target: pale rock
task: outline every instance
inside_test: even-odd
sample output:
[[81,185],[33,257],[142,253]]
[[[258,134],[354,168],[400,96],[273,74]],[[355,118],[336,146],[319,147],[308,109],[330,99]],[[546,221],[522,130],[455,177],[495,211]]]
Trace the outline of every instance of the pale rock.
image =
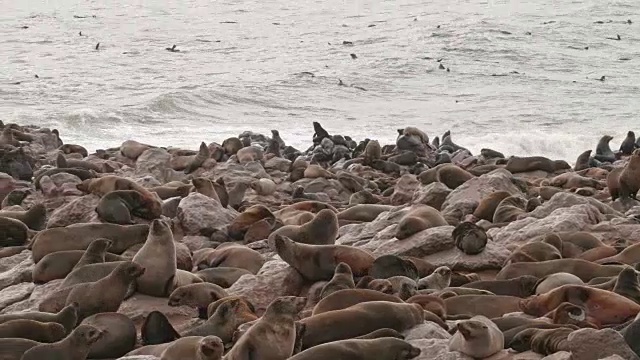
[[179,306],[173,307],[168,305],[168,301],[166,297],[154,297],[137,293],[124,301],[119,308],[118,312],[127,316],[135,323],[137,327],[141,326],[144,321],[151,311],[160,311],[167,317],[173,326],[177,328],[188,322],[192,319],[198,316],[198,311],[194,308],[187,306]]
[[172,169],[170,163],[171,155],[166,150],[159,148],[150,148],[142,153],[138,158],[136,162],[135,175],[141,177],[152,175],[159,183],[165,183],[186,178],[186,175],[182,172],[178,172]]
[[134,182],[146,188],[150,188],[160,186],[164,184],[159,181],[154,177],[150,175],[148,175],[135,179]]
[[[227,188],[231,189],[235,184],[240,182],[250,184],[253,180],[263,178],[270,178],[270,177],[262,166],[260,162],[255,161],[244,164],[241,164],[231,161],[223,163],[219,163],[216,167],[211,170],[212,176],[207,176],[217,178],[222,177]],[[206,173],[202,175],[205,176]]]
[[200,249],[207,248],[215,247],[213,242],[212,244],[209,237],[193,235],[194,236],[185,236],[179,241],[188,247],[187,248],[192,252],[194,252]]
[[174,242],[176,251],[177,268],[183,270],[190,272],[193,268],[192,255],[190,250],[185,243],[178,242]]
[[390,198],[390,205],[403,205],[411,202],[415,195],[416,190],[422,185],[415,175],[411,174],[404,174],[398,179],[396,185],[395,183],[394,191]]
[[56,174],[49,175],[49,178],[53,181],[56,186],[61,187],[66,184],[71,184],[74,186],[83,182],[82,181],[78,176],[69,173],[63,172],[60,173],[56,173]]
[[[18,301],[6,307],[0,311],[0,314],[12,313],[26,311],[38,311],[38,307],[41,301],[53,292],[57,290],[63,279],[56,279],[45,284],[35,285],[27,299],[20,301]],[[25,284],[34,284],[32,283],[22,283]]]
[[425,323],[418,325],[415,327],[408,330],[403,333],[406,341],[412,340],[425,339],[450,339],[451,335],[440,326],[432,322],[425,322]]
[[265,162],[264,167],[267,170],[277,170],[285,173],[288,172],[291,164],[291,161],[287,159],[278,157],[273,157]]
[[412,360],[435,360],[433,359],[442,360],[472,360],[474,359],[459,352],[453,352],[448,349],[449,339],[415,339],[407,341],[412,345],[421,349],[421,354]]
[[272,301],[281,296],[299,296],[302,287],[304,283],[302,276],[285,262],[276,257],[277,260],[267,261],[256,275],[245,274],[237,280],[226,292],[231,296],[246,296],[249,301],[255,306],[257,312],[262,313]]
[[31,282],[24,282],[19,284],[18,284],[7,287],[0,291],[0,310],[2,310],[9,306],[13,304],[24,300],[29,297],[35,288],[35,284]]
[[504,227],[487,230],[487,234],[497,243],[505,245],[510,244],[520,244],[539,236],[554,232],[561,232],[584,231],[601,222],[605,218],[597,208],[590,204],[574,205],[568,208],[560,208],[554,211],[546,217],[541,219],[530,217],[515,221]]
[[[382,231],[390,227],[399,223],[401,219],[409,210],[408,208],[397,207],[390,211],[383,212],[378,215],[378,217],[371,222],[359,224],[351,224],[340,227],[339,232],[339,236],[336,242],[337,244],[359,246],[380,235]],[[387,234],[383,239],[389,239],[394,237],[395,233],[391,234]]]
[[91,194],[76,198],[70,202],[54,210],[47,223],[47,228],[62,227],[78,223],[100,222],[95,209],[100,200],[99,196]]
[[428,205],[435,208],[435,209],[440,210],[447,197],[452,191],[445,185],[439,182],[434,182],[425,186],[420,186],[414,193],[413,197],[411,201],[412,204],[423,204]]
[[31,255],[31,251],[25,250],[25,251],[10,257],[3,258],[0,264],[0,291],[10,286],[26,282],[32,282],[32,272],[34,267],[34,263]]
[[191,193],[181,200],[179,205],[176,218],[178,219],[186,235],[200,235],[201,230],[209,228],[218,229],[222,228],[230,224],[237,215],[236,210],[223,208],[219,202],[200,193]]
[[469,180],[451,192],[442,205],[441,213],[450,224],[455,225],[467,215],[472,213],[483,198],[492,193],[498,191],[506,191],[513,195],[519,195],[523,196],[521,189],[514,184],[515,180],[511,173],[503,169],[498,169],[486,174]]
[[583,360],[598,360],[613,355],[619,355],[625,359],[632,360],[640,359],[629,347],[620,333],[612,329],[603,329],[599,330],[591,329],[580,329],[570,333],[567,339],[573,358]]
[[521,216],[524,217],[532,217],[540,219],[547,217],[556,210],[562,208],[568,208],[577,205],[589,204],[595,207],[602,215],[612,215],[616,217],[624,217],[624,215],[599,201],[593,198],[589,197],[580,196],[573,193],[565,192],[560,192],[555,194],[546,202],[531,212]]
[[372,251],[375,257],[388,254],[400,256],[406,256],[423,257],[453,248],[455,246],[452,234],[454,227],[450,226],[439,226],[441,227],[430,228],[415,234],[408,238],[401,240],[394,238],[387,240],[375,241],[375,237],[365,248],[370,247],[377,247]]

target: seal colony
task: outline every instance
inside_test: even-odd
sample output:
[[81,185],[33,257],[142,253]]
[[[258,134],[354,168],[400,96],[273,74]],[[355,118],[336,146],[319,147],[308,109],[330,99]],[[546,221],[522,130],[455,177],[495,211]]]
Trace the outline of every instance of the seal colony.
[[475,155],[454,142],[450,131],[431,140],[426,130],[411,126],[397,130],[396,144],[382,144],[374,139],[355,140],[346,135],[333,134],[314,121],[310,147],[302,151],[286,145],[276,129],[268,136],[248,132],[217,142],[194,144],[197,150],[152,146],[128,139],[119,147],[89,152],[78,144],[64,144],[58,130],[0,123],[0,359],[117,359],[140,355],[163,360],[310,359],[406,360],[411,359],[540,359],[553,353],[554,359],[598,359],[616,355],[626,359],[639,359],[640,270],[640,148],[632,130],[614,153],[607,135],[572,162],[536,156],[508,157],[487,147]]

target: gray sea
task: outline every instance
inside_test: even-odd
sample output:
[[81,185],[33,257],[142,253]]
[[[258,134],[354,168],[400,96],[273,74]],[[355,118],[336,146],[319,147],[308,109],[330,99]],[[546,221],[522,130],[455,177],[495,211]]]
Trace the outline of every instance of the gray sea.
[[[59,128],[64,142],[81,144],[91,149],[118,145],[128,138],[156,145],[173,145],[196,150],[200,141],[219,141],[247,130],[268,134],[270,129],[278,129],[287,143],[304,150],[311,143],[312,121],[319,121],[330,133],[348,135],[359,141],[366,137],[392,144],[398,128],[413,124],[433,137],[451,129],[453,141],[476,152],[484,146],[515,155],[541,155],[573,161],[580,152],[594,147],[603,133],[613,135],[612,148],[616,149],[628,130],[640,130],[640,0],[512,0],[351,1],[327,0],[222,0],[0,0],[0,120]],[[166,51],[175,44],[179,52]]]

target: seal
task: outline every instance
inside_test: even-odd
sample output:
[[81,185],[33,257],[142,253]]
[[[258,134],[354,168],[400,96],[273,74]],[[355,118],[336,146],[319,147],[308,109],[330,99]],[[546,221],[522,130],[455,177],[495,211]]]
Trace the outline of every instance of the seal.
[[97,173],[103,173],[103,168],[92,162],[88,161],[72,159],[68,159],[61,153],[59,153],[56,159],[56,164],[58,168],[81,168],[94,171]]
[[575,275],[585,282],[597,277],[608,277],[617,276],[624,268],[624,266],[614,265],[601,265],[593,263],[589,261],[578,259],[558,259],[539,262],[533,262],[513,263],[506,266],[496,275],[496,280],[505,280],[510,279],[524,275],[531,275],[540,278],[556,273],[563,272],[567,272]]
[[326,359],[345,360],[365,360],[369,359],[386,360],[407,360],[415,358],[421,353],[421,350],[402,340],[391,337],[384,337],[370,340],[362,339],[356,339],[342,340],[319,345],[301,352],[290,358],[290,360],[322,360]]
[[337,310],[341,310],[360,303],[374,301],[382,301],[402,303],[402,300],[396,296],[369,289],[343,289],[335,292],[320,300],[313,309],[312,315],[316,315]]
[[612,136],[608,135],[604,135],[599,141],[596,148],[596,154],[594,157],[597,161],[608,162],[614,163],[616,159],[615,155],[611,149],[609,143],[613,138]]
[[392,287],[392,294],[404,300],[408,299],[417,293],[418,286],[415,280],[402,276],[395,276],[388,279],[382,280],[373,280],[372,283],[379,281],[390,282]]
[[516,196],[510,196],[502,200],[496,209],[494,213],[494,217],[492,222],[495,224],[508,223],[512,222],[518,219],[519,216],[526,213],[527,200],[519,196],[515,195]]
[[[607,179],[607,183],[613,200],[618,197],[622,199],[631,198],[635,200],[638,190],[640,190],[640,149],[636,149],[632,153],[626,166],[620,171],[612,170]],[[616,174],[617,176],[617,183],[616,180]]]
[[514,338],[509,342],[508,347],[520,352],[531,350],[535,352],[546,356],[561,351],[571,351],[568,342],[568,337],[575,329],[564,327],[559,328],[551,329],[530,328],[523,330],[514,336]]
[[274,231],[268,238],[272,242],[274,237],[279,236],[284,236],[298,243],[317,245],[330,245],[334,244],[339,230],[338,223],[338,219],[335,213],[331,210],[327,209],[323,209],[315,215],[312,220],[302,225],[286,225]]
[[137,191],[143,195],[148,200],[154,199],[153,194],[148,190],[140,185],[129,179],[113,175],[109,175],[98,178],[94,178],[88,179],[77,185],[77,189],[86,193],[91,193],[99,196],[103,196],[113,191],[120,190],[132,190]]
[[407,303],[415,303],[420,305],[425,311],[429,311],[437,316],[442,320],[446,320],[446,311],[445,304],[443,299],[439,297],[434,295],[419,294],[411,297],[406,300]]
[[79,154],[84,158],[88,157],[88,153],[87,149],[82,146],[74,144],[64,144],[57,148],[65,154],[70,154],[75,153]]
[[352,272],[350,266],[342,262],[337,265],[335,269],[333,278],[322,288],[320,295],[320,299],[322,299],[337,291],[344,289],[354,289],[355,285]]
[[142,344],[146,346],[162,344],[168,343],[181,337],[180,336],[170,323],[164,314],[158,311],[153,311],[146,317],[141,329],[141,336]]
[[223,148],[225,153],[229,156],[236,154],[242,147],[243,149],[243,145],[239,138],[235,137],[231,137],[224,140],[222,144],[222,148]]
[[161,220],[155,219],[151,224],[146,242],[133,258],[133,261],[146,269],[144,273],[136,279],[137,291],[147,295],[162,297],[166,296],[176,274],[177,265],[176,252],[173,235],[169,226]]
[[199,336],[189,336],[174,341],[162,352],[161,357],[162,360],[181,360],[186,359],[209,360],[221,360],[224,352],[224,345],[221,339],[215,336],[207,336],[203,337]]
[[448,315],[482,315],[491,318],[503,316],[504,314],[521,311],[520,303],[523,299],[511,296],[489,295],[458,295],[460,296],[449,297],[444,300]]
[[293,355],[296,339],[296,330],[295,319],[297,315],[304,307],[307,299],[299,297],[287,296],[278,298],[269,304],[264,315],[243,335],[240,338],[227,354],[224,359],[232,360],[248,359],[252,353],[260,354],[261,357],[277,359],[287,359]]
[[91,345],[88,356],[91,359],[118,358],[123,356],[133,349],[136,343],[136,328],[132,320],[125,315],[112,312],[99,313],[86,318],[82,321],[80,325],[89,325],[99,330],[102,334],[96,343]]
[[541,241],[533,241],[522,245],[513,251],[512,253],[505,262],[505,266],[511,264],[521,262],[537,262],[561,259],[562,257],[562,241],[558,236],[553,237],[546,237]]
[[18,220],[25,224],[28,228],[32,230],[39,231],[43,229],[45,225],[46,217],[46,209],[44,205],[40,203],[34,205],[26,211],[20,211],[0,210],[0,217],[4,217],[11,218]]
[[442,266],[435,269],[432,274],[422,278],[418,282],[418,289],[430,289],[441,290],[450,286],[451,280],[452,272],[447,266]]
[[195,171],[202,166],[205,162],[207,160],[211,157],[211,153],[206,143],[201,142],[198,152],[193,159],[185,168],[184,171],[185,174],[189,174]]
[[121,262],[112,272],[109,276],[92,283],[83,283],[75,285],[69,293],[65,305],[69,306],[72,302],[79,304],[78,311],[78,319],[82,320],[87,317],[102,312],[116,312],[124,300],[130,285],[144,273],[145,269],[134,262]]
[[29,229],[25,224],[18,220],[6,217],[0,216],[0,247],[21,246],[27,243],[29,236]]
[[78,308],[78,304],[70,304],[57,313],[39,312],[24,312],[0,315],[0,325],[10,321],[20,319],[37,321],[43,323],[55,322],[61,325],[65,328],[66,333],[70,333],[76,326],[78,319],[77,314]]
[[27,189],[14,189],[6,195],[6,196],[2,201],[0,207],[3,209],[15,205],[20,206],[26,197],[31,194],[31,190]]
[[132,140],[127,140],[121,144],[120,149],[120,153],[124,156],[132,160],[136,160],[141,154],[147,150],[156,147],[149,145],[145,144]]
[[231,343],[233,338],[234,333],[240,325],[257,320],[258,318],[249,307],[244,299],[237,297],[218,300],[219,304],[205,323],[195,327],[183,333],[183,336],[201,336],[214,335],[218,337],[226,344]]
[[225,297],[229,296],[225,290],[219,286],[214,284],[204,282],[182,286],[174,290],[169,297],[169,306],[179,306],[184,305],[194,307],[198,309],[201,318],[207,318],[207,308],[209,304]]
[[638,273],[633,267],[628,267],[621,271],[616,280],[613,290],[614,293],[621,295],[636,302],[636,303],[640,303],[640,285],[638,281]]
[[449,225],[446,221],[436,209],[427,205],[417,205],[402,217],[397,227],[395,235],[397,239],[402,240],[407,238],[419,232],[434,227]]
[[460,287],[487,290],[497,295],[512,296],[523,298],[533,295],[539,279],[534,276],[524,275],[519,277],[508,280],[485,280],[477,281],[462,285]]
[[9,338],[1,339],[0,337],[0,358],[7,360],[20,360],[23,354],[28,350],[32,348],[41,344],[41,343],[32,340],[16,338]]
[[43,343],[52,343],[62,340],[67,334],[65,329],[61,324],[54,322],[50,322],[44,323],[33,320],[23,319],[15,319],[0,324],[0,338],[19,338],[31,340]]
[[541,295],[561,286],[569,284],[580,285],[584,285],[584,282],[578,277],[570,273],[563,272],[559,272],[554,274],[548,275],[540,279],[535,283],[534,287],[536,295]]
[[262,205],[255,205],[248,208],[235,218],[227,228],[227,232],[230,237],[235,240],[243,240],[246,233],[250,226],[257,222],[266,218],[271,219],[275,221],[275,215],[266,207]]
[[450,340],[448,347],[450,351],[457,351],[474,358],[486,358],[504,349],[504,336],[498,327],[489,319],[483,316],[475,316],[468,320],[461,321],[456,324],[457,331]]
[[132,219],[132,215],[145,219],[150,220],[158,218],[162,215],[162,203],[154,198],[149,198],[137,191],[133,190],[116,190],[108,193],[101,198],[96,208],[96,211],[102,221],[123,225],[128,225],[133,223]]
[[358,248],[342,245],[311,245],[298,243],[284,236],[276,235],[273,239],[274,243],[273,247],[281,258],[300,273],[306,279],[312,281],[328,280],[332,278],[337,265],[342,262],[346,263],[351,269],[355,277],[366,275],[374,262],[374,257],[368,252]]
[[457,224],[452,233],[456,247],[464,253],[468,255],[476,255],[480,253],[485,249],[488,239],[486,232],[484,229],[474,223],[465,221]]
[[577,157],[576,163],[574,167],[574,171],[581,171],[590,168],[590,162],[592,150],[586,150]]
[[32,273],[32,279],[35,284],[42,284],[57,279],[64,279],[71,271],[84,265],[123,260],[120,256],[106,252],[111,245],[111,241],[106,239],[97,239],[90,244],[86,251],[78,250],[73,250],[56,252],[49,254],[42,258],[35,266]]
[[251,182],[250,186],[258,195],[265,196],[271,195],[275,193],[276,189],[276,184],[270,179],[264,178],[260,178],[262,179],[256,180]]
[[104,238],[111,240],[112,244],[109,250],[111,253],[120,254],[133,245],[144,242],[147,237],[149,230],[149,226],[145,224],[131,225],[126,226],[114,224],[85,223],[71,225],[61,228],[52,228],[41,231],[32,239],[31,247],[33,260],[37,264],[45,255],[59,251],[74,250],[85,250],[95,239]]
[[86,359],[90,350],[90,347],[99,340],[102,334],[98,329],[88,325],[80,325],[68,336],[64,339],[56,343],[39,345],[29,349],[24,354],[21,359],[26,360],[57,359]]
[[554,161],[542,156],[520,157],[512,156],[507,162],[505,169],[513,174],[517,173],[534,171],[538,170],[553,173],[560,170],[571,169],[571,166],[563,160],[558,160]]
[[394,207],[389,205],[369,204],[358,204],[350,207],[337,213],[337,218],[341,220],[370,222],[376,219],[380,213],[394,209]]
[[306,327],[302,342],[302,348],[307,349],[322,344],[334,341],[349,339],[367,334],[382,328],[388,328],[402,332],[422,323],[424,319],[424,311],[420,305],[414,304],[397,303],[385,301],[370,301],[357,304],[345,309],[331,311],[318,314],[301,320]]
[[201,278],[206,282],[218,285],[224,288],[231,287],[242,275],[252,274],[251,272],[245,269],[228,267],[216,267],[201,270],[195,273],[195,274]]
[[166,186],[159,186],[150,188],[149,191],[156,193],[161,200],[166,200],[175,197],[187,197],[193,187],[190,185],[183,185],[176,187],[171,187],[164,185]]
[[494,215],[496,209],[502,200],[512,195],[508,192],[504,191],[496,191],[491,193],[482,199],[479,204],[473,212],[473,216],[477,219],[483,219],[492,222]]
[[[377,258],[376,258],[369,272],[369,275],[378,279],[387,279],[394,276],[404,276],[416,280],[420,278],[418,269],[412,261],[393,255],[383,255]],[[435,270],[435,266],[428,272],[430,273]]]
[[636,146],[636,139],[635,135],[633,131],[628,131],[626,138],[623,141],[620,146],[619,152],[623,155],[631,155],[631,153],[635,150]]
[[217,192],[212,181],[207,178],[202,177],[197,178],[191,179],[196,193],[197,192],[215,200],[219,203],[222,204]]
[[265,261],[262,255],[258,252],[245,246],[232,243],[224,243],[214,250],[208,249],[203,249],[202,252],[207,255],[200,260],[198,253],[194,253],[194,264],[197,268],[201,268],[205,266],[210,267],[229,267],[245,269],[256,275],[262,267]]
[[450,164],[446,164],[436,170],[436,180],[451,189],[455,189],[463,184],[467,181],[475,177],[474,175],[456,165]]
[[640,310],[640,305],[633,301],[621,295],[608,291],[581,285],[564,285],[542,295],[536,295],[521,301],[520,306],[522,311],[527,314],[537,316],[543,316],[558,307],[561,303],[565,302],[584,307],[592,318],[604,326],[609,325],[620,324],[636,316]]
[[255,146],[246,146],[241,149],[236,153],[237,159],[240,164],[246,164],[255,161],[263,161],[264,153],[262,149]]
[[587,310],[581,306],[580,306],[566,302],[564,302],[551,312],[545,315],[546,318],[551,318],[553,323],[565,325],[571,324],[581,328],[589,327],[599,329],[601,324],[595,319],[587,314]]

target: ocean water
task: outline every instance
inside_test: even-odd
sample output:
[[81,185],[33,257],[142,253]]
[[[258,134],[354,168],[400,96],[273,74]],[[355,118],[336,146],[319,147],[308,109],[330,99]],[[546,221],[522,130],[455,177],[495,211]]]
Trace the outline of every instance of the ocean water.
[[[603,134],[613,135],[612,148],[616,149],[628,130],[640,130],[640,3],[636,0],[494,0],[367,1],[313,0],[225,0],[0,0],[0,120],[59,128],[64,142],[80,144],[90,149],[117,145],[129,138],[152,144],[196,149],[201,141],[219,141],[247,130],[268,134],[270,129],[278,129],[286,142],[303,150],[311,143],[312,121],[319,121],[329,132],[393,143],[397,128],[412,125],[425,130],[431,138],[451,129],[453,141],[477,153],[483,146],[514,155],[541,155],[573,161],[582,150],[593,149]],[[180,53],[164,50],[175,44]]]

